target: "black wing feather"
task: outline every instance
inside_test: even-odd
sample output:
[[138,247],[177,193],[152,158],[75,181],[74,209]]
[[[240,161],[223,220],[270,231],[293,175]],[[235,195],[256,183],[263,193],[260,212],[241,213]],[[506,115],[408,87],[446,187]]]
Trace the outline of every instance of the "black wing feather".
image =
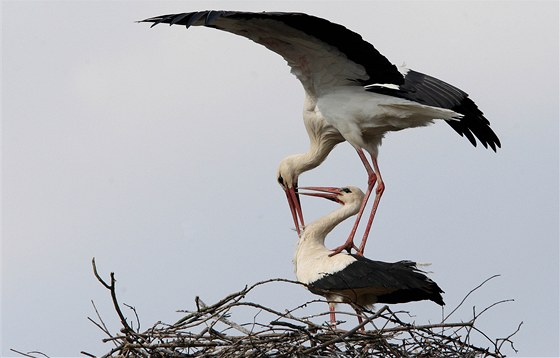
[[[452,110],[463,115],[462,119],[446,122],[459,134],[466,137],[475,147],[477,143],[476,137],[486,149],[489,145],[495,152],[501,144],[497,136],[490,127],[489,122],[473,101],[469,98],[467,93],[439,79],[411,70],[403,76],[393,64],[370,44],[359,35],[343,26],[321,18],[302,13],[280,12],[248,12],[207,10],[203,11],[159,16],[140,21],[153,23],[152,27],[160,23],[184,25],[188,28],[199,20],[203,20],[203,26],[221,29],[216,23],[219,18],[228,18],[236,20],[249,20],[259,19],[274,20],[336,48],[349,60],[362,66],[365,70],[368,78],[350,78],[346,80],[358,82],[369,91],[406,99],[428,105]],[[390,84],[397,85],[398,89],[382,86],[378,84]]]
[[365,80],[355,80],[363,85],[378,83],[388,83],[398,85],[404,83],[404,77],[391,62],[369,43],[356,33],[339,24],[333,23],[325,19],[303,13],[281,12],[248,12],[208,10],[190,13],[163,15],[143,20],[140,22],[151,22],[155,24],[164,23],[183,25],[187,28],[200,19],[204,19],[204,26],[220,28],[214,25],[214,21],[220,17],[245,20],[266,19],[279,21],[290,27],[300,31],[338,49],[342,53],[350,60],[364,67],[369,78]]
[[351,255],[357,260],[341,271],[327,275],[320,279],[309,284],[311,291],[316,293],[336,291],[365,289],[369,288],[380,291],[387,290],[388,294],[380,294],[377,298],[377,302],[384,303],[401,303],[428,299],[444,306],[441,288],[416,267],[416,263],[411,261],[402,261],[391,263],[370,260],[361,256]]
[[365,89],[371,92],[380,93],[410,100],[426,105],[448,109],[452,110],[464,116],[459,120],[454,120],[445,121],[459,134],[466,137],[475,147],[477,143],[475,137],[480,141],[486,149],[489,145],[495,152],[501,145],[500,140],[490,127],[489,122],[474,102],[469,98],[467,93],[445,82],[433,77],[413,70],[409,70],[406,75],[404,84],[400,85],[398,89],[379,86],[370,86]]

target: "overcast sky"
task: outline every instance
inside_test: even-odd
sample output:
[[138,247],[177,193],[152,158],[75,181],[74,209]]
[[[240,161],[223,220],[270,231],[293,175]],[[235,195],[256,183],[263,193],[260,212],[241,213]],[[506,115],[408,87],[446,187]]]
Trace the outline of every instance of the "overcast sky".
[[[294,278],[291,260],[297,239],[285,198],[274,177],[281,158],[307,150],[308,141],[301,118],[303,90],[281,57],[248,40],[212,29],[159,26],[152,28],[134,21],[157,15],[206,9],[300,11],[330,19],[359,33],[390,60],[449,82],[468,92],[490,120],[504,147],[497,153],[472,145],[444,123],[387,135],[378,158],[386,188],[366,250],[366,257],[388,261],[408,259],[431,263],[432,278],[444,289],[447,314],[470,290],[494,274],[502,274],[472,295],[454,320],[470,320],[473,306],[479,311],[499,300],[516,299],[492,309],[480,318],[479,327],[492,338],[506,337],[523,321],[522,329],[513,339],[520,356],[558,356],[558,288],[559,284],[558,207],[558,96],[558,1],[412,2],[394,1],[340,2],[264,2],[2,1],[2,257],[1,356],[11,356],[10,348],[24,351],[39,350],[52,356],[77,356],[81,350],[97,354],[107,353],[112,347],[101,343],[104,334],[86,319],[95,315],[90,300],[94,301],[113,332],[118,329],[108,293],[93,277],[89,260],[95,256],[101,273],[116,272],[120,300],[136,307],[145,329],[157,321],[172,322],[181,317],[177,309],[193,309],[197,294],[209,304],[256,281],[274,277]],[[322,166],[301,176],[300,185],[366,186],[366,173],[351,146],[341,143]],[[303,288],[280,285],[258,291],[251,299],[283,311],[315,298]],[[399,306],[410,311],[418,323],[437,322],[443,313],[430,301]],[[337,208],[331,203],[305,197],[303,204],[307,222]],[[350,221],[328,238],[328,246],[340,245],[350,227]]]

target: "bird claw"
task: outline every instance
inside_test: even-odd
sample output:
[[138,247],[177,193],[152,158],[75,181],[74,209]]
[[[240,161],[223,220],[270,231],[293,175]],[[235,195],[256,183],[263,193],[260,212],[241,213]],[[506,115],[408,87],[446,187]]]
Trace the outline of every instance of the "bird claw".
[[333,252],[332,251],[329,255],[329,257],[335,256],[334,255],[338,254],[344,250],[345,250],[350,254],[352,249],[354,249],[356,250],[358,254],[363,256],[364,255],[360,253],[358,248],[354,243],[353,241],[347,241],[347,242],[340,246],[339,246],[332,250]]

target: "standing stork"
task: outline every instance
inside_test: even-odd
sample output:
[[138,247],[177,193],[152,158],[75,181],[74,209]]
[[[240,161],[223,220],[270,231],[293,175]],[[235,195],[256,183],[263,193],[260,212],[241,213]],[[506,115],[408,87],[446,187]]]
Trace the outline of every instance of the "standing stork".
[[[305,91],[304,112],[304,123],[310,139],[310,146],[307,153],[289,156],[280,163],[277,177],[286,194],[298,235],[305,224],[297,191],[298,178],[300,174],[321,164],[337,143],[347,141],[355,148],[366,170],[368,177],[368,187],[353,227],[345,243],[334,250],[333,254],[354,248],[362,255],[380,199],[385,189],[377,161],[378,149],[386,132],[425,126],[437,119],[445,120],[456,132],[465,137],[476,147],[476,137],[486,148],[490,147],[495,151],[500,145],[499,139],[489,126],[489,122],[465,92],[436,78],[405,68],[399,69],[359,35],[343,26],[324,19],[302,13],[278,12],[259,12],[215,11],[211,10],[153,17],[142,21],[155,24],[164,23],[191,26],[206,26],[236,34],[252,40],[281,55],[291,68],[291,72],[300,80]],[[369,197],[375,186],[375,199],[359,248],[354,243],[354,237]],[[371,164],[363,151],[369,152]]]
[[361,307],[366,307],[376,303],[401,303],[424,300],[430,300],[440,305],[444,305],[441,288],[415,267],[416,263],[409,261],[401,261],[393,263],[374,261],[358,255],[339,253],[334,255],[324,245],[325,238],[338,224],[347,218],[358,213],[365,194],[359,188],[350,186],[342,188],[300,188],[315,190],[315,192],[302,194],[323,197],[343,204],[340,208],[306,226],[299,238],[294,259],[295,271],[298,281],[306,284],[311,292],[326,297],[329,304],[331,325],[336,325],[335,303],[350,303],[358,313],[358,319],[361,324]]

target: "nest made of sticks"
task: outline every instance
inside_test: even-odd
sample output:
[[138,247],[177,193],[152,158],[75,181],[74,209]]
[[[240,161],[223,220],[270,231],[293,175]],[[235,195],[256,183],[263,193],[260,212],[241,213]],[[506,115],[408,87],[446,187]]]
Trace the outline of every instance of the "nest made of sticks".
[[[365,356],[380,357],[506,357],[502,351],[505,345],[516,352],[512,339],[521,327],[522,321],[515,331],[504,338],[491,339],[476,326],[477,319],[492,307],[511,300],[498,301],[477,313],[473,311],[473,317],[466,322],[450,323],[449,318],[465,301],[467,297],[496,275],[491,277],[469,292],[456,308],[438,323],[421,325],[407,322],[412,317],[405,311],[394,312],[386,305],[375,311],[364,310],[365,318],[362,323],[348,330],[336,329],[326,323],[321,325],[313,322],[319,319],[327,321],[328,312],[306,316],[301,314],[304,308],[316,304],[326,305],[324,300],[314,300],[294,308],[280,312],[264,305],[246,300],[248,293],[260,286],[277,284],[304,285],[298,282],[284,279],[272,279],[259,282],[229,295],[213,305],[207,305],[197,296],[195,300],[197,310],[184,312],[184,317],[172,324],[158,322],[148,329],[140,331],[140,322],[135,307],[123,304],[134,313],[136,323],[127,319],[116,296],[114,272],[110,274],[110,283],[100,277],[93,259],[94,274],[101,284],[110,292],[113,304],[122,326],[116,335],[110,332],[94,304],[97,319],[87,318],[108,336],[102,341],[113,345],[112,349],[100,357],[285,357],[361,357]],[[237,310],[252,310],[253,321],[249,323],[236,323],[231,320]],[[473,335],[483,338],[488,346],[484,347],[473,343]],[[25,353],[13,351],[28,357],[47,356],[42,353]],[[356,316],[352,313],[337,312],[338,316]],[[80,353],[91,358],[97,356],[87,352]]]

